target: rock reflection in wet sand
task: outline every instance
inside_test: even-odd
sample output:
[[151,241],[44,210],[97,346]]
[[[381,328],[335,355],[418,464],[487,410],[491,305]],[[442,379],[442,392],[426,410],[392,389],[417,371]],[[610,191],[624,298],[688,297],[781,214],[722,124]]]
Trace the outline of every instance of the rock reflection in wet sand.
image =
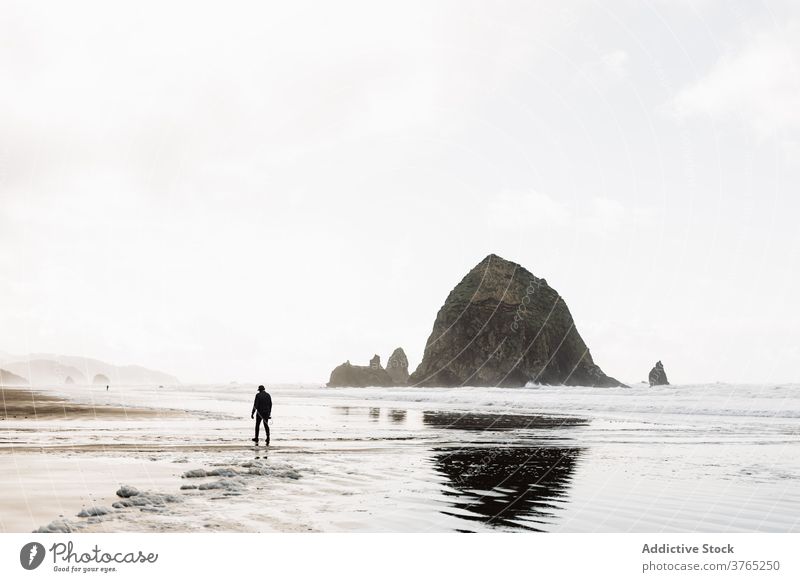
[[434,449],[433,461],[436,471],[446,478],[444,495],[456,497],[451,507],[441,511],[445,514],[472,521],[479,521],[492,525],[541,531],[542,525],[551,522],[558,508],[566,503],[572,474],[581,452],[581,448],[535,447],[486,447]]
[[424,424],[431,427],[473,431],[494,430],[548,429],[565,428],[589,424],[587,420],[582,418],[544,415],[524,415],[452,412],[448,411],[425,411],[423,415]]

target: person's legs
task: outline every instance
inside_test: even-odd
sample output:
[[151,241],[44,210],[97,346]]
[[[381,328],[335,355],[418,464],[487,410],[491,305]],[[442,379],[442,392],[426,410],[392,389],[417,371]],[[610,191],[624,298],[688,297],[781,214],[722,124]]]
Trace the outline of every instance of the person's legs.
[[255,424],[255,439],[256,441],[259,437],[259,426],[261,419],[259,415],[256,415]]
[[265,436],[266,444],[269,445],[270,441],[270,431],[267,418],[263,419],[264,424]]

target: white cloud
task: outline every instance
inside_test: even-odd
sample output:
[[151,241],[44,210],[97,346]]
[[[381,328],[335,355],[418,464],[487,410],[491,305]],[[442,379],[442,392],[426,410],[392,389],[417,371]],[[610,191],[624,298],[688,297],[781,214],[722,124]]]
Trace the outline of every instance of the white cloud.
[[721,120],[738,119],[750,126],[761,139],[800,129],[800,26],[794,21],[780,29],[758,33],[737,52],[724,55],[704,78],[680,91],[673,102],[675,112],[680,116],[705,115]]
[[615,76],[619,78],[625,77],[627,74],[627,67],[629,58],[627,52],[620,50],[616,50],[602,56],[602,61],[606,69]]
[[490,226],[511,229],[551,226],[558,227],[567,225],[571,218],[571,212],[569,206],[563,202],[536,191],[515,191],[507,190],[500,193],[490,201],[487,217]]
[[628,76],[629,55],[625,50],[616,49],[601,55],[596,56],[580,65],[576,73],[575,82],[581,85],[587,85],[596,91],[604,92],[609,87]]
[[589,200],[560,200],[536,191],[507,190],[500,193],[490,201],[487,211],[488,226],[502,229],[521,230],[533,228],[568,229],[601,236],[606,236],[643,222],[651,215],[649,210],[623,205],[620,201],[602,197],[594,197]]
[[618,201],[606,198],[599,197],[593,199],[588,206],[587,210],[581,218],[585,228],[590,231],[598,233],[607,233],[612,232],[621,228],[627,223],[631,216],[630,211]]

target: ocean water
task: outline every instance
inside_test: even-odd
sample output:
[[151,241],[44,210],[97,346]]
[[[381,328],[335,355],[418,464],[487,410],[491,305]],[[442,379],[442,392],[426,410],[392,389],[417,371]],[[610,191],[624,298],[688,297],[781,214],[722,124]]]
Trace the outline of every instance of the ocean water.
[[[5,420],[0,431],[0,486],[5,498],[0,523],[3,531],[29,531],[59,518],[84,531],[459,531],[604,532],[800,531],[800,385],[706,385],[601,389],[573,387],[487,388],[326,388],[318,386],[269,386],[274,401],[271,447],[253,446],[250,413],[255,387],[247,385],[158,387],[75,387],[41,390],[87,403],[168,409],[171,414],[160,418],[41,420]],[[116,488],[125,483],[142,490],[177,496],[176,501],[147,507],[113,508]],[[95,505],[110,509],[107,514],[87,519],[75,517],[82,508]]]

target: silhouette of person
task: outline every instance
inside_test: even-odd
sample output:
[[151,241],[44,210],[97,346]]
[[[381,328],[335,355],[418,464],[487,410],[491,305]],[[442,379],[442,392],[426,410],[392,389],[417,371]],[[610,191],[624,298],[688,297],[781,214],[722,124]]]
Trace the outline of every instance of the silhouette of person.
[[270,434],[268,421],[271,417],[272,401],[270,394],[265,391],[265,387],[262,384],[258,389],[254,402],[251,414],[251,419],[256,417],[255,430],[255,438],[251,439],[257,444],[259,439],[259,432],[260,424],[263,423],[265,434],[265,444],[269,446],[270,440]]

